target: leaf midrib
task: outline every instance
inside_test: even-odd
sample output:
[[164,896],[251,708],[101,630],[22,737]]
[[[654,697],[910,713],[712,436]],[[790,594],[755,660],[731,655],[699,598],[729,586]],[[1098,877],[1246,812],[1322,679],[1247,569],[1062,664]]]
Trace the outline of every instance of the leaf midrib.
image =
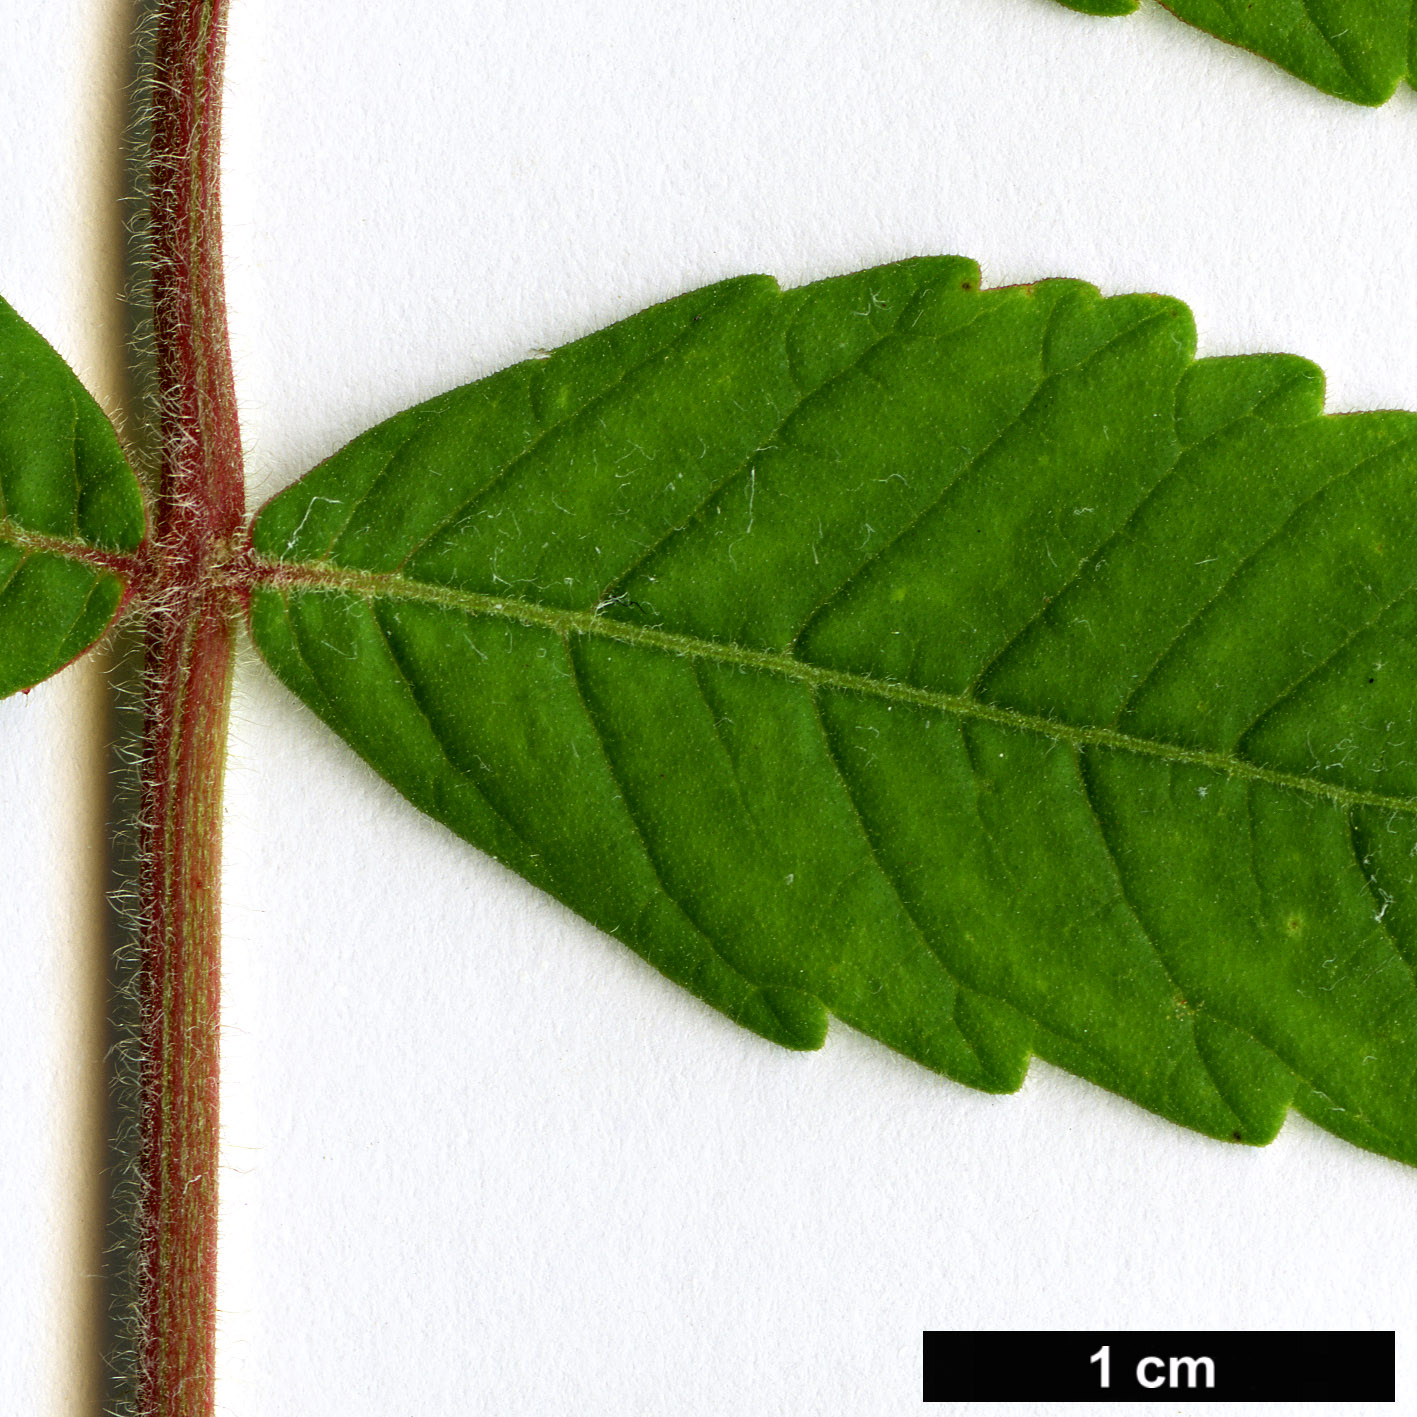
[[139,567],[140,553],[111,550],[82,540],[77,535],[70,537],[41,532],[23,526],[7,516],[0,514],[0,541],[12,545],[27,555],[44,554],[82,563],[96,572],[106,572],[129,577],[135,575]]
[[692,660],[714,662],[770,674],[812,687],[832,689],[897,703],[930,708],[963,720],[984,722],[1079,747],[1100,747],[1181,765],[1202,767],[1235,779],[1262,783],[1328,800],[1345,807],[1368,807],[1417,816],[1417,798],[1350,789],[1316,777],[1270,769],[1233,755],[1130,734],[1105,726],[1076,725],[985,702],[971,696],[921,688],[904,682],[817,665],[780,651],[757,649],[609,618],[597,612],[561,609],[510,596],[498,596],[417,582],[396,573],[360,571],[324,563],[293,564],[255,556],[251,557],[252,585],[287,593],[293,590],[344,593],[364,599],[390,598],[446,607],[470,615],[551,630],[564,638],[572,634],[658,650]]

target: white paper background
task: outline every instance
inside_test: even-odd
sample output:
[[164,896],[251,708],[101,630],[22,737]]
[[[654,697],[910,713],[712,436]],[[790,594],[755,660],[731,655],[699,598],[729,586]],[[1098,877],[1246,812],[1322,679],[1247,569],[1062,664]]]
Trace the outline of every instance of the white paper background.
[[[744,1033],[402,803],[277,685],[247,651],[239,669],[228,805],[222,1410],[237,1417],[277,1414],[899,1414],[918,1411],[922,1328],[1397,1328],[1401,1391],[1417,1391],[1405,1336],[1417,1314],[1416,1173],[1338,1143],[1300,1120],[1262,1152],[1209,1143],[1038,1063],[1018,1098],[984,1098],[934,1077],[838,1026],[820,1055],[790,1056]],[[1373,113],[1337,103],[1147,7],[1132,21],[1088,20],[1044,0],[692,0],[486,3],[234,0],[227,116],[229,298],[253,500],[262,499],[369,424],[401,407],[690,287],[750,269],[793,283],[921,252],[972,254],[993,285],[1062,273],[1186,298],[1197,314],[1202,353],[1292,349],[1327,367],[1331,409],[1417,405],[1417,94]],[[89,664],[0,707],[0,1128],[0,1389],[16,1413],[91,1412],[101,1080],[102,679]],[[0,291],[59,346],[110,408],[120,396],[116,157],[127,5],[119,0],[0,0]]]

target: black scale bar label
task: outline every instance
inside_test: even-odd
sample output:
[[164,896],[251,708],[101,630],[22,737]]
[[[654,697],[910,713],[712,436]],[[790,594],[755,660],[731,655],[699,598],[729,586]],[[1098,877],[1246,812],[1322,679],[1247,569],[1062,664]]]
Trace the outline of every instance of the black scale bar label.
[[1257,1332],[924,1332],[924,1402],[1042,1401],[1047,1402],[1178,1401],[1395,1402],[1395,1334],[1389,1331]]

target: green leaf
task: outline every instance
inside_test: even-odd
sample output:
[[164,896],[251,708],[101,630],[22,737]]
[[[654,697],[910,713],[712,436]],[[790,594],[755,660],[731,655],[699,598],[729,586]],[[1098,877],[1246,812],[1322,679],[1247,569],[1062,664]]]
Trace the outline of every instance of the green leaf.
[[973,264],[947,258],[911,261],[783,293],[761,276],[708,287],[399,415],[356,440],[266,507],[253,527],[258,579],[249,610],[256,644],[280,678],[412,802],[593,921],[738,1022],[792,1048],[820,1045],[830,1013],[949,1077],[994,1092],[1018,1087],[1031,1051],[1211,1136],[1268,1141],[1291,1105],[1350,1141],[1417,1163],[1417,593],[1417,417],[1399,412],[1323,418],[1320,371],[1287,355],[1197,360],[1188,309],[1158,295],[1111,298],[1070,280],[981,292]]
[[[1417,71],[1417,21],[1412,0],[1246,0],[1162,0],[1166,7],[1181,19],[1224,40],[1257,53],[1327,93],[1365,105],[1386,103],[1404,77]],[[1069,8],[1091,15],[1112,16],[1129,14],[1137,8],[1138,0],[1059,0]]]
[[142,494],[108,420],[55,350],[6,303],[0,299],[0,697],[34,685],[59,670],[99,639],[118,611],[131,581],[130,556],[140,548],[146,528]]

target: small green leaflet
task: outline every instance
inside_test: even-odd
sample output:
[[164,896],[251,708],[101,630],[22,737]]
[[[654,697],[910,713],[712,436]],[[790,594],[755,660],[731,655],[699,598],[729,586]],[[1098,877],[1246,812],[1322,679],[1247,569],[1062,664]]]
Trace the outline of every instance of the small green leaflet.
[[[1322,416],[1322,375],[1288,355],[1196,360],[1189,311],[1156,295],[1112,298],[1068,280],[981,293],[973,264],[944,257],[903,263],[787,292],[756,276],[701,290],[397,416],[358,439],[266,507],[224,583],[245,584],[255,642],[280,677],[413,802],[577,910],[736,1021],[792,1048],[820,1045],[830,1013],[958,1081],[996,1092],[1018,1087],[1033,1052],[1209,1135],[1264,1142],[1292,1106],[1351,1142],[1417,1164],[1417,714],[1417,415]],[[121,605],[145,533],[142,497],[109,425],[53,350],[5,305],[0,309],[0,694],[38,682],[97,638]]]
[[1213,1137],[1268,1141],[1291,1106],[1353,1143],[1417,1164],[1417,415],[1323,416],[1320,371],[1288,355],[1197,360],[1187,308],[1157,295],[1111,298],[1070,280],[982,292],[972,263],[943,258],[906,262],[786,292],[759,276],[705,288],[401,414],[363,435],[269,504],[254,523],[250,625],[276,674],[411,801],[579,912],[731,1018],[790,1048],[819,1046],[831,1014],[957,1081],[995,1092],[1018,1087],[1032,1052]]
[[[1181,19],[1231,43],[1252,50],[1327,93],[1365,105],[1378,105],[1388,101],[1404,77],[1417,73],[1417,10],[1411,0],[1243,0],[1162,0],[1166,7]],[[1139,0],[1059,0],[1071,9],[1097,16],[1124,16],[1138,9]]]
[[128,586],[122,561],[144,541],[145,513],[141,492],[109,422],[58,353],[0,299],[0,696],[28,688],[54,673],[97,641],[117,612]]

